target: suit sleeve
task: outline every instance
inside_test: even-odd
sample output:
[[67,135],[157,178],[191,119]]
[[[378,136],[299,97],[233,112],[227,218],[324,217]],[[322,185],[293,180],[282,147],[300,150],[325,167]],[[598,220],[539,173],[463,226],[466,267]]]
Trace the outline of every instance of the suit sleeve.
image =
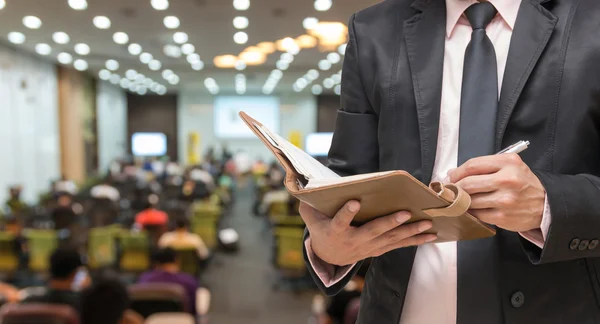
[[[379,155],[377,134],[378,124],[378,117],[374,111],[366,93],[359,67],[359,48],[355,26],[355,14],[349,21],[349,39],[346,49],[342,72],[341,106],[337,114],[336,125],[328,160],[330,169],[342,176],[374,172],[379,170]],[[315,271],[311,265],[306,247],[304,247],[304,259],[311,275],[321,290],[329,295],[334,295],[341,291],[358,270],[361,262],[357,263],[345,276],[331,286],[325,285],[318,275],[319,271]],[[311,235],[306,231],[305,240]]]
[[539,264],[586,258],[600,258],[600,247],[597,242],[600,238],[600,178],[589,174],[569,175],[562,175],[538,171],[536,174],[546,189],[547,195],[547,201],[549,205],[552,219],[549,227],[543,248],[541,249],[530,242],[522,238],[522,244],[532,263]]

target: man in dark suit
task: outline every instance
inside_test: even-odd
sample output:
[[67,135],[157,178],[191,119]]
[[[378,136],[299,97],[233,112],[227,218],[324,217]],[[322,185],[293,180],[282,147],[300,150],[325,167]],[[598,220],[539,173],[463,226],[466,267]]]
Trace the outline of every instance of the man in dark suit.
[[[431,180],[455,182],[472,196],[471,214],[497,228],[497,234],[492,238],[454,243],[429,243],[437,237],[424,233],[432,227],[427,221],[405,225],[409,213],[402,212],[382,217],[358,228],[349,225],[361,204],[351,200],[331,220],[305,204],[300,207],[309,232],[305,244],[305,259],[318,286],[330,295],[340,291],[356,271],[362,258],[375,257],[368,273],[358,323],[401,324],[600,323],[600,127],[600,45],[600,38],[594,37],[600,15],[600,1],[591,0],[389,0],[355,14],[349,22],[349,38],[343,70],[341,104],[329,158],[330,168],[342,176],[388,170],[405,170],[427,185]],[[493,154],[520,140],[529,140],[532,146],[520,154]]]

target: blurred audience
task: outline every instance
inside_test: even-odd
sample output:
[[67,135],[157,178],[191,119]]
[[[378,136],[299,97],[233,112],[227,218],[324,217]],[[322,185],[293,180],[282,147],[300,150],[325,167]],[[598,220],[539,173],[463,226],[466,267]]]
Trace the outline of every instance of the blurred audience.
[[73,224],[77,222],[79,213],[80,215],[84,208],[79,204],[74,204],[72,200],[72,196],[67,193],[63,193],[58,196],[57,202],[57,206],[52,210],[51,215],[52,220],[54,224],[54,228],[59,230],[62,229],[66,229],[70,228]]
[[92,188],[90,193],[93,198],[100,199],[108,199],[114,202],[118,202],[120,199],[120,193],[115,187],[111,185],[111,180],[107,177],[99,184],[93,187]]
[[60,195],[64,194],[75,195],[79,192],[77,186],[74,181],[67,179],[65,175],[63,175],[60,180],[56,181],[54,184],[53,191],[54,189],[55,194]]
[[21,198],[22,187],[19,186],[9,187],[9,198],[5,204],[7,211],[14,214],[18,214],[26,210],[28,207],[27,205]]
[[78,310],[80,309],[80,296],[79,292],[89,286],[91,282],[87,270],[82,261],[81,255],[75,249],[69,248],[59,248],[50,256],[50,277],[46,290],[43,294],[29,296],[23,301],[26,303],[34,303],[65,304],[71,306]]
[[81,293],[80,318],[81,324],[140,324],[144,322],[140,315],[128,310],[130,303],[128,292],[124,284],[116,279],[109,279],[105,278],[97,281]]
[[163,234],[158,243],[159,247],[164,248],[182,249],[183,248],[193,248],[197,251],[199,258],[203,260],[209,258],[209,251],[205,244],[199,235],[189,232],[188,223],[185,219],[178,219],[176,222],[176,228],[174,231]]
[[189,179],[183,183],[180,199],[183,201],[187,201],[190,202],[207,198],[210,194],[207,187],[203,182],[199,182]]
[[213,191],[215,188],[215,184],[214,179],[210,172],[207,171],[200,168],[195,168],[190,171],[190,180],[197,182],[200,182],[204,184],[209,193]]
[[148,201],[147,208],[138,213],[135,218],[135,223],[138,228],[142,229],[146,229],[150,226],[155,226],[166,227],[169,219],[168,214],[162,210],[158,209],[159,199],[158,195],[154,194],[148,195]]

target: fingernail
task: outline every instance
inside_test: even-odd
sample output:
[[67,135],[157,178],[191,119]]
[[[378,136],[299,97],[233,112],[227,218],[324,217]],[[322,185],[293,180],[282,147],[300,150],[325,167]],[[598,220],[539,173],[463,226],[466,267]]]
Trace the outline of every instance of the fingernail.
[[350,212],[354,212],[358,211],[359,207],[359,203],[354,201],[350,201],[352,202],[349,202],[347,207]]
[[396,219],[398,223],[404,223],[409,220],[411,216],[410,213],[406,212],[401,212],[396,215]]
[[431,228],[432,227],[432,223],[427,221],[423,222],[421,222],[418,226],[419,231],[423,232]]

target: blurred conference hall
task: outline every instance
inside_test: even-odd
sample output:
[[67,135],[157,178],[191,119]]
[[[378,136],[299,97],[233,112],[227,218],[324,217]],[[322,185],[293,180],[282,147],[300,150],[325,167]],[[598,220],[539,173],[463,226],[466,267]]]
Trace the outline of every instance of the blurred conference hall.
[[347,22],[353,13],[380,2],[376,0],[315,0],[293,1],[259,0],[0,0],[0,189],[0,324],[305,324],[347,324],[356,322],[367,263],[339,295],[328,298],[318,290],[305,267],[302,249],[305,225],[298,211],[299,202],[284,189],[285,171],[266,147],[237,115],[242,110],[322,163],[326,163],[340,100],[342,69],[348,35]]

